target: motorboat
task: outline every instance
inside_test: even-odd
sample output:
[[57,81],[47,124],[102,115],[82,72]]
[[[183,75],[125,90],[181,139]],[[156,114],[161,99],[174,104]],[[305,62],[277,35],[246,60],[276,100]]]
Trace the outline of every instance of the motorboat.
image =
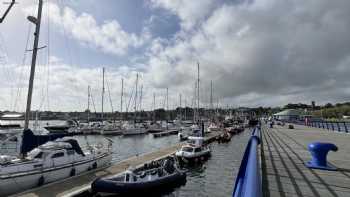
[[184,132],[179,132],[178,135],[179,141],[184,141],[188,139],[188,136],[183,133]]
[[93,123],[84,124],[79,127],[81,133],[82,132],[84,134],[101,134],[101,132],[103,129],[103,124],[102,124],[99,122],[91,122]]
[[216,124],[212,122],[211,122],[207,128],[206,132],[215,132],[220,130],[220,127],[216,126],[218,125]]
[[120,125],[116,123],[112,123],[106,122],[102,127],[101,132],[100,130],[100,134],[105,135],[119,135],[123,134],[122,130]]
[[66,120],[64,124],[54,125],[48,125],[43,127],[50,133],[68,133],[75,132],[75,131],[78,126],[79,125],[77,121],[73,120]]
[[162,191],[168,188],[172,188],[178,186],[186,184],[186,173],[180,170],[177,166],[174,158],[169,157],[163,161],[160,167],[154,167],[143,169],[138,171],[128,170],[120,174],[116,175],[106,178],[98,178],[91,184],[91,188],[94,193],[121,194],[126,196],[135,195],[148,195],[155,192]]
[[[21,154],[27,156],[15,157],[17,156],[1,155],[0,158],[0,196],[5,196],[20,192],[25,190],[70,177],[92,170],[108,166],[112,160],[111,145],[110,143],[107,147],[102,144],[86,147],[86,149],[82,149],[76,139],[63,137],[50,142],[51,136],[36,136],[29,130],[25,130],[23,133],[23,137],[21,150]],[[37,141],[41,146],[36,146]]]
[[161,126],[162,125],[156,122],[152,122],[148,124],[147,127],[147,132],[150,133],[156,133],[163,132],[163,130]]
[[182,146],[180,150],[175,153],[176,157],[177,157],[182,161],[187,162],[185,163],[196,161],[204,160],[209,157],[210,157],[211,152],[210,147],[203,144],[204,142],[204,138],[202,137],[195,137],[192,136],[188,137],[188,143]]
[[147,131],[144,125],[139,123],[131,124],[127,123],[123,125],[123,135],[127,136],[128,135],[139,135],[146,134],[147,132]]
[[229,132],[223,132],[225,133],[221,134],[217,137],[217,141],[220,143],[225,143],[230,141],[232,136]]

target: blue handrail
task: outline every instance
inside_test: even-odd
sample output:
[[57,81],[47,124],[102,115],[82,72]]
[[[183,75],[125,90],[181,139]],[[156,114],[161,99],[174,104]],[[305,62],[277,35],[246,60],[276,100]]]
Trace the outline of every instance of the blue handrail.
[[235,183],[233,192],[232,197],[261,197],[262,195],[261,182],[260,167],[258,155],[258,146],[260,143],[260,126],[256,126],[253,130],[252,136],[250,138],[244,153],[239,170]]

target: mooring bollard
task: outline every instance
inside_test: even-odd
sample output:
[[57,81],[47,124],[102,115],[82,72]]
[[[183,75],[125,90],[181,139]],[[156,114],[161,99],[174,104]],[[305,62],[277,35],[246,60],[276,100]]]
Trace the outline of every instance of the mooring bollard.
[[327,162],[327,155],[329,151],[336,151],[338,150],[337,146],[331,143],[319,142],[313,142],[308,145],[308,150],[310,151],[312,159],[308,162],[306,164],[307,167],[310,168],[325,170],[337,170],[337,168],[328,163]]

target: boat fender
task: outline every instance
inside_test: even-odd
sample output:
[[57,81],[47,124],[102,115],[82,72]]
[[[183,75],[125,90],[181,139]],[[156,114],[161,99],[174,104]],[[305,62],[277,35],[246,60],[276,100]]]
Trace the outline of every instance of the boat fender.
[[72,168],[70,174],[70,176],[75,176],[76,172],[75,168]]
[[92,165],[92,169],[96,169],[97,167],[97,163],[96,162]]
[[36,185],[41,186],[44,184],[45,180],[43,176],[41,176],[38,180],[38,184]]

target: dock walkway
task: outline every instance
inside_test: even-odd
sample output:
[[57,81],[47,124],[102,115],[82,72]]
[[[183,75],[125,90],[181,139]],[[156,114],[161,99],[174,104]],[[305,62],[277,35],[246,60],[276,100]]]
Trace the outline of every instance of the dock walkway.
[[[100,169],[93,172],[89,172],[85,174],[80,175],[69,178],[62,181],[56,182],[36,188],[24,192],[13,196],[29,197],[50,196],[72,196],[81,192],[85,190],[89,189],[91,182],[95,179],[99,177],[107,176],[117,174],[123,172],[131,166],[136,167],[148,162],[162,158],[174,153],[179,149],[183,143],[178,143],[178,144],[149,153],[144,154],[137,156],[132,157],[117,163],[115,163],[108,167],[104,169]],[[209,143],[215,139],[221,132],[214,132],[209,134],[205,137],[205,141]]]
[[[292,197],[313,196],[326,196],[333,197],[350,196],[350,134],[344,133],[327,131],[322,129],[314,128],[298,125],[294,125],[295,129],[288,129],[287,125],[283,127],[281,126],[276,126],[273,128],[267,128],[267,125],[263,125],[261,134],[262,142],[260,151],[261,155],[262,184],[264,197],[271,196]],[[340,149],[336,152],[329,152],[327,161],[337,167],[339,171],[330,171],[310,169],[303,165],[312,158],[307,148],[308,144],[315,141],[328,142],[333,143]]]

